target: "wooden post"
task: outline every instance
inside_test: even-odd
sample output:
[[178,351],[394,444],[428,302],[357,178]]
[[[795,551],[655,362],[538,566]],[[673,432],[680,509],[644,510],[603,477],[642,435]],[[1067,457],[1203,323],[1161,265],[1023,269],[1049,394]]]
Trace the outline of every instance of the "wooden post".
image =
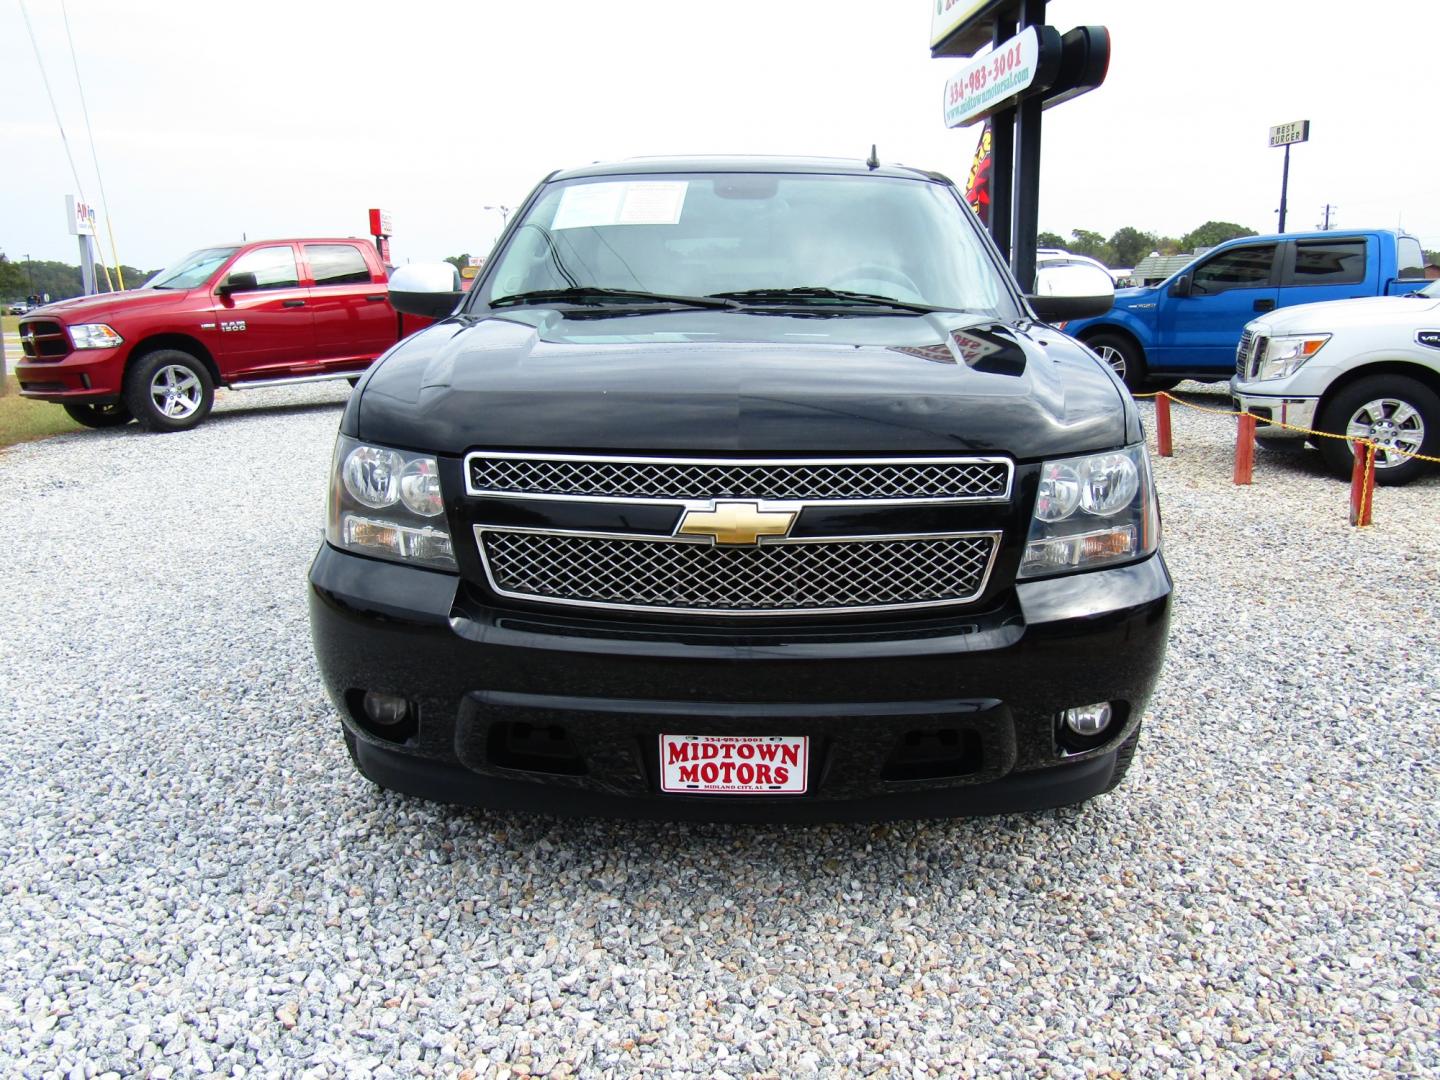
[[1155,398],[1156,412],[1156,427],[1158,450],[1159,456],[1167,458],[1173,456],[1173,447],[1171,421],[1170,398],[1166,392],[1160,392]]
[[1248,485],[1252,484],[1255,445],[1255,417],[1249,414],[1241,414],[1238,419],[1233,483],[1237,485]]
[[1354,454],[1350,500],[1350,524],[1359,528],[1372,525],[1374,485],[1375,478],[1374,461],[1376,449],[1372,443],[1351,443]]

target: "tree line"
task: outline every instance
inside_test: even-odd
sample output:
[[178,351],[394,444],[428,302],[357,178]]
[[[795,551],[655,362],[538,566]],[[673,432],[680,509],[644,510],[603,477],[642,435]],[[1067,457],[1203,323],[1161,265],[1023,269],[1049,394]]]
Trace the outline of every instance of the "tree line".
[[1041,232],[1037,241],[1040,247],[1056,247],[1096,259],[1112,268],[1133,268],[1142,259],[1152,254],[1168,255],[1189,254],[1203,247],[1211,247],[1234,238],[1258,235],[1256,231],[1235,223],[1211,220],[1178,238],[1145,231],[1130,226],[1122,227],[1107,239],[1103,234],[1085,229],[1073,229],[1069,241],[1057,233]]
[[[1069,240],[1054,232],[1040,232],[1037,245],[1042,248],[1060,248],[1096,259],[1111,268],[1133,268],[1144,258],[1152,254],[1168,255],[1191,254],[1202,248],[1213,247],[1228,240],[1257,235],[1256,231],[1235,223],[1211,220],[1179,238],[1152,233],[1128,226],[1120,228],[1108,239],[1100,233],[1084,229],[1073,229]],[[1426,261],[1440,264],[1440,252],[1426,250]]]
[[[0,298],[8,302],[48,294],[52,302],[84,294],[80,266],[52,260],[14,261],[0,251]],[[158,271],[144,271],[122,264],[121,268],[127,288],[137,288]],[[95,267],[95,279],[100,292],[110,291],[106,286],[104,270],[98,263]],[[110,270],[112,287],[118,290],[118,279],[113,266]]]

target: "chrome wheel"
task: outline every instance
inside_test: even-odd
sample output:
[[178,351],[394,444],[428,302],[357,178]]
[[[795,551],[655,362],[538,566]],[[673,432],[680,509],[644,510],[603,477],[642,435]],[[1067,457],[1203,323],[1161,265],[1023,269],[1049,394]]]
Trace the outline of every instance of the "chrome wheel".
[[1377,398],[1360,406],[1349,419],[1346,429],[1347,438],[1353,440],[1368,440],[1376,445],[1375,466],[1377,470],[1399,467],[1411,460],[1408,455],[1419,454],[1424,445],[1426,432],[1424,418],[1418,409],[1409,403],[1397,398]]
[[1128,368],[1125,355],[1119,350],[1111,346],[1102,344],[1095,349],[1096,353],[1112,370],[1123,381],[1126,376]]
[[167,418],[179,420],[192,416],[200,408],[204,394],[204,389],[198,377],[187,368],[177,365],[166,365],[156,371],[151,380],[149,390],[156,411]]

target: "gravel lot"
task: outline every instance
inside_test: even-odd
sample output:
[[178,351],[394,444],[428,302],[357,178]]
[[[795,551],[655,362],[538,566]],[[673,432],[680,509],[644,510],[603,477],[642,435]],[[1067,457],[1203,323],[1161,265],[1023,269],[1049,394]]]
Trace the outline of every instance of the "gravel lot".
[[6,1075],[619,1076],[1419,1075],[1440,1072],[1440,907],[1438,890],[1440,479],[1377,494],[1373,529],[1348,527],[1345,485],[1322,476],[1315,453],[1261,451],[1254,488],[1230,486],[1231,422],[1177,409],[1177,458],[1158,463],[1177,604],[1170,662],[1127,786],[1081,809],[966,822],[778,829],[592,822],[458,811],[377,792],[351,771],[310,656],[303,575],[315,548],[342,386],[226,396],[214,419],[192,433],[86,432],[0,453],[0,501],[9,542],[0,597],[0,1072]]

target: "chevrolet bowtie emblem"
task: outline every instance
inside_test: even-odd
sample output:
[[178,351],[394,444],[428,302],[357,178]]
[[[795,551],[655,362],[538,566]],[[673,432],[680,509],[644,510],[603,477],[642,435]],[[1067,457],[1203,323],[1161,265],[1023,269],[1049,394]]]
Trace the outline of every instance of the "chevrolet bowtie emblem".
[[687,510],[676,533],[682,535],[711,537],[716,543],[724,545],[755,545],[761,536],[786,536],[796,518],[796,510],[764,510],[759,503],[718,501],[713,510]]

